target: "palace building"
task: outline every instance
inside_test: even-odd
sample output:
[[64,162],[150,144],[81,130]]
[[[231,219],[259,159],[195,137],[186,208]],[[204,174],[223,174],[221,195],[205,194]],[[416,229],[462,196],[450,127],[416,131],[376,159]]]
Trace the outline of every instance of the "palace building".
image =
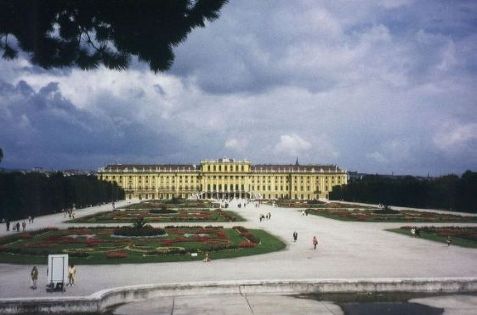
[[294,164],[253,164],[246,160],[225,159],[201,161],[200,165],[186,164],[153,164],[149,165],[127,164],[119,164],[109,165],[99,170],[98,175],[99,179],[116,183],[125,190],[126,198],[153,199],[190,198],[206,199],[215,198],[291,199],[311,200],[321,198],[327,198],[333,186],[347,184],[347,172],[334,165],[318,165],[314,164],[300,165],[298,161]]

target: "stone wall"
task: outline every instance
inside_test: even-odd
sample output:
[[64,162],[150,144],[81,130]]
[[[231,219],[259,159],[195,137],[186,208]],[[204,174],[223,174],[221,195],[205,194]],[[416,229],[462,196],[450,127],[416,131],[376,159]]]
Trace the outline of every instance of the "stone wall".
[[438,278],[434,279],[365,279],[343,280],[286,280],[252,281],[197,282],[185,284],[158,284],[129,286],[103,290],[86,297],[61,297],[0,299],[0,314],[35,313],[95,313],[104,312],[115,305],[166,296],[202,295],[223,294],[289,294],[322,293],[395,292],[457,293],[477,292],[477,278]]

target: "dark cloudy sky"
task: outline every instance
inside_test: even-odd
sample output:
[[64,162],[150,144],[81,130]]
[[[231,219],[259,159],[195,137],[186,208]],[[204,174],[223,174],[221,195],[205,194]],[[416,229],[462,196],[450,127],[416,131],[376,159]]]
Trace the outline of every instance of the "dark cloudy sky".
[[294,162],[298,155],[301,163],[333,163],[349,170],[368,172],[431,175],[461,173],[467,169],[477,169],[477,1],[419,0],[368,0],[356,1],[334,0],[324,1],[232,0],[222,8],[220,18],[189,34],[187,40],[175,49],[176,59],[170,71],[156,74],[137,61],[127,71],[115,71],[102,68],[92,71],[73,69],[47,71],[32,65],[21,57],[14,61],[0,60],[0,145],[6,154],[1,166],[8,168],[28,168],[38,166],[57,169],[70,168],[96,169],[109,163],[197,163],[202,159],[213,159],[225,156],[260,163],[268,162],[283,163]]

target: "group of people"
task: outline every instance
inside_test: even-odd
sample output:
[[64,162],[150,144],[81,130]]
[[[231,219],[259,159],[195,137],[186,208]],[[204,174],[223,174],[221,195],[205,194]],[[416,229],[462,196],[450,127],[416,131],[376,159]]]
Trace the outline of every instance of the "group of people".
[[[318,244],[318,240],[317,236],[313,236],[312,241],[313,249],[316,250]],[[295,230],[292,235],[294,243],[295,242],[296,242],[298,238],[298,234]]]
[[75,218],[75,214],[74,210],[76,209],[73,208],[65,208],[67,209],[62,209],[63,215],[64,213],[64,218],[68,217],[67,216],[67,214],[70,219],[74,219]]
[[[19,232],[21,231],[25,232],[26,230],[27,224],[26,220],[23,220],[20,224],[20,221],[17,222],[12,224],[12,222],[8,219],[4,220],[3,218],[1,222],[5,222],[6,226],[6,230],[7,232],[10,231],[10,227],[12,226],[12,230],[15,231]],[[28,217],[28,222],[31,223],[33,223],[34,219],[33,215]]]
[[[76,279],[76,267],[75,265],[71,263],[68,268],[68,282],[65,286],[71,286],[75,285]],[[37,289],[37,284],[39,275],[39,271],[36,265],[32,269],[30,274],[32,283],[31,289],[33,289],[33,290]]]
[[271,219],[271,214],[269,211],[266,215],[262,214],[260,214],[259,219],[260,222],[263,222],[261,221],[266,219],[269,220]]

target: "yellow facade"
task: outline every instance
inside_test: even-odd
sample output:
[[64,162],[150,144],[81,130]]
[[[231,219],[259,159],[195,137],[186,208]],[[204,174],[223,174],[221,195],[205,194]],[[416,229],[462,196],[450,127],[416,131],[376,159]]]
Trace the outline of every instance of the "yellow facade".
[[126,198],[153,199],[170,199],[174,197],[207,199],[216,198],[234,198],[273,199],[293,199],[310,200],[327,197],[333,186],[347,184],[347,172],[334,165],[280,165],[262,164],[254,165],[245,160],[220,159],[201,161],[200,165],[183,164],[177,165],[170,164],[164,165],[143,165],[123,164],[109,165],[99,170],[98,177],[103,180],[115,182],[125,190]]

